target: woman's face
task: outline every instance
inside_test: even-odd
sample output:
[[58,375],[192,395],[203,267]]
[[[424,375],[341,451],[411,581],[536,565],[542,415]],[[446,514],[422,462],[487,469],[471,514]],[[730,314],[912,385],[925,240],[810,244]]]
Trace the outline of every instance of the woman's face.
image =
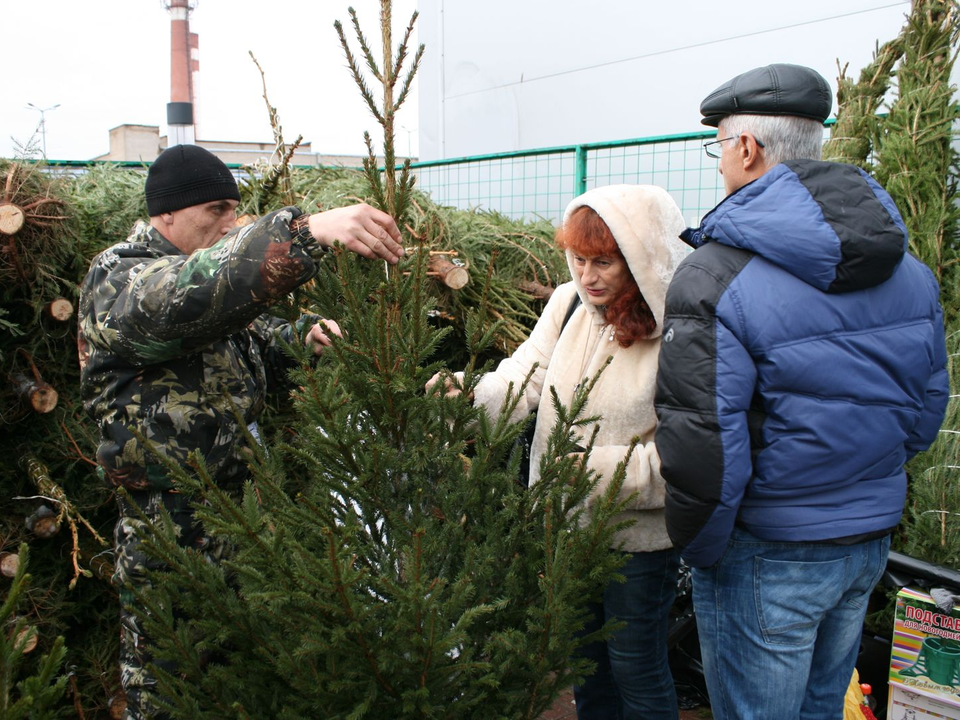
[[594,257],[581,256],[574,253],[573,258],[574,269],[577,274],[591,304],[596,306],[607,305],[611,304],[628,285],[633,279],[624,259],[618,255],[602,255]]

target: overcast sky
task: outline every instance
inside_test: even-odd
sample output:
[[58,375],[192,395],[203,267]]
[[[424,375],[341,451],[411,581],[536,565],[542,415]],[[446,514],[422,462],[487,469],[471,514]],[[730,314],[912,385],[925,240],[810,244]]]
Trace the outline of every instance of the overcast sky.
[[[528,75],[527,92],[540,88],[545,98],[533,98],[523,112],[540,145],[633,137],[641,130],[610,129],[602,123],[625,113],[590,116],[586,130],[568,121],[548,125],[535,118],[536,110],[553,114],[556,98],[575,90],[579,81],[602,85],[589,73],[574,70],[590,61],[637,74],[650,97],[681,95],[694,104],[680,115],[668,108],[658,114],[669,133],[698,128],[694,102],[702,91],[748,66],[778,60],[816,65],[833,80],[835,59],[851,60],[854,72],[868,61],[876,39],[890,39],[899,29],[910,4],[895,0],[811,0],[799,5],[792,0],[741,0],[723,5],[706,0],[662,4],[661,0],[603,1],[577,22],[551,0],[470,4],[454,0],[423,2],[433,16],[422,22],[448,22],[447,38],[426,49],[435,74],[422,78],[435,93],[444,74],[436,70],[446,41],[448,112],[456,125],[456,99],[482,80]],[[109,151],[109,129],[124,124],[156,125],[166,134],[166,105],[170,98],[170,18],[162,0],[18,0],[4,3],[4,91],[0,105],[0,156],[14,156],[18,142],[39,141],[40,108],[60,107],[46,112],[46,155],[53,159],[89,159]],[[190,22],[199,36],[198,139],[272,142],[259,73],[247,53],[254,52],[265,72],[270,102],[278,108],[287,141],[301,133],[317,153],[363,155],[362,132],[370,130],[379,151],[383,140],[348,72],[333,21],[342,20],[357,51],[346,8],[355,6],[366,36],[379,41],[379,0],[199,0]],[[495,133],[497,122],[513,116],[485,95],[477,94],[478,108],[463,110],[482,131],[465,122],[449,129],[493,144],[475,152],[496,152],[514,148]],[[429,140],[431,122],[419,123],[417,82],[398,119],[396,152],[418,155],[418,130]],[[399,40],[417,0],[394,0],[394,42]],[[744,42],[707,43],[707,39],[747,36]],[[684,49],[668,56],[652,52],[662,45]],[[835,37],[850,22],[858,25],[848,36]],[[457,74],[473,70],[491,75],[462,78]],[[549,77],[534,84],[539,66]],[[570,48],[558,66],[557,48]],[[611,103],[619,96],[605,89],[600,89]],[[642,33],[658,27],[653,40]],[[657,68],[651,76],[644,62]],[[622,87],[637,88],[633,79]],[[621,20],[610,28],[611,16]]]
[[[166,134],[166,104],[170,99],[170,18],[162,0],[25,0],[3,3],[4,94],[0,107],[0,156],[15,156],[17,142],[24,144],[37,132],[42,114],[28,107],[28,103],[44,109],[60,104],[45,114],[47,156],[52,159],[89,159],[109,151],[109,129],[124,124],[158,125]],[[265,72],[270,102],[278,109],[286,140],[291,141],[299,134],[312,143],[314,152],[364,154],[363,131],[368,129],[380,148],[380,135],[348,72],[333,22],[340,18],[357,50],[347,11],[351,4],[357,11],[366,36],[379,42],[379,0],[268,0],[200,0],[191,18],[191,30],[199,34],[200,62],[199,102],[199,139],[272,142],[272,136],[259,73],[247,53],[252,50]],[[397,153],[416,152],[417,98],[415,91],[400,110]],[[394,42],[398,42],[416,5],[415,0],[394,0]]]

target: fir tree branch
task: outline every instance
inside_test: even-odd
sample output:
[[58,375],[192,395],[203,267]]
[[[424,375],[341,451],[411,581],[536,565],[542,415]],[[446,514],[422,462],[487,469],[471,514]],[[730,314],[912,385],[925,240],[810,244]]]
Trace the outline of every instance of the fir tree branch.
[[381,43],[383,58],[383,75],[380,79],[384,88],[384,109],[390,108],[389,96],[395,81],[391,60],[392,48],[392,0],[380,0],[381,9],[380,14]]
[[[326,537],[328,545],[328,560],[333,573],[334,591],[346,616],[352,625],[358,621],[344,583],[337,555],[336,546],[332,529],[326,528],[322,531]],[[391,685],[382,674],[376,657],[363,635],[348,630],[363,652],[368,664],[381,688],[392,696],[396,697],[397,693]]]
[[401,169],[400,177],[397,183],[397,192],[395,198],[396,212],[396,216],[398,224],[402,224],[405,220],[409,212],[411,196],[416,179],[410,170],[411,163],[409,158],[406,158]]
[[367,179],[372,196],[374,206],[381,210],[389,212],[384,192],[384,187],[379,168],[375,157],[371,139],[368,132],[364,132],[364,141],[366,145],[368,154],[364,159],[363,166],[364,173]]
[[383,77],[370,49],[369,43],[366,38],[360,27],[357,15],[353,7],[349,7],[348,12],[359,43],[369,68],[374,76],[378,81],[382,81]]
[[[402,65],[406,57],[408,45],[415,23],[418,17],[419,13],[415,10],[412,15],[410,20],[406,28],[397,52],[391,75],[394,83],[399,76]],[[422,52],[423,45],[421,43],[420,48]]]
[[268,111],[268,115],[274,138],[274,155],[280,160],[262,172],[262,179],[260,185],[261,193],[257,201],[256,214],[263,214],[270,205],[273,197],[278,191],[284,205],[294,205],[290,180],[290,165],[293,155],[303,140],[303,136],[299,135],[292,145],[286,146],[277,110],[270,102],[268,98],[265,73],[251,50],[249,54],[261,75],[263,97]]
[[360,71],[357,63],[350,49],[341,25],[339,21],[335,21],[334,25],[337,31],[349,68],[365,102],[379,124],[383,124],[384,120],[370,91]]
[[406,99],[411,87],[412,82],[421,62],[425,46],[421,44],[418,49],[411,66],[402,85],[401,90],[394,105],[394,111],[397,111]]
[[831,136],[823,148],[823,159],[850,163],[869,170],[868,158],[876,135],[877,120],[876,113],[891,83],[891,76],[895,63],[903,56],[903,43],[900,37],[886,43],[875,51],[872,63],[862,69],[858,80],[855,84],[846,74],[847,66],[839,67],[836,122],[831,130]]

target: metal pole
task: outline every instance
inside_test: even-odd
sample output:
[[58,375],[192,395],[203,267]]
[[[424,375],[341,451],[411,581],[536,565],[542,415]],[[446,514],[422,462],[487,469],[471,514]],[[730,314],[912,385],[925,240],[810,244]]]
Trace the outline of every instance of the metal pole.
[[587,149],[585,145],[577,145],[575,148],[575,194],[578,196],[586,192],[587,154]]
[[45,112],[54,110],[60,106],[59,103],[47,108],[40,108],[32,103],[28,103],[27,106],[40,112],[41,118],[40,128],[42,140],[42,150],[44,160],[47,157],[45,139]]

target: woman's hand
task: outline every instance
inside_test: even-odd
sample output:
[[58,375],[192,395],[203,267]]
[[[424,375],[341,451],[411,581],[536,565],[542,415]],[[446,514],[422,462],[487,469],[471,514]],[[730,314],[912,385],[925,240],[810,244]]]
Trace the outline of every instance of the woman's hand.
[[[566,458],[572,458],[577,467],[584,469],[586,468],[586,450],[579,444],[574,447],[572,452],[567,453]],[[571,477],[567,482],[571,486],[575,484],[575,478]]]
[[338,325],[335,321],[327,319],[321,319],[318,323],[314,324],[308,332],[305,338],[305,343],[310,346],[314,355],[318,357],[322,355],[325,347],[331,346],[332,341],[330,336],[335,336],[342,339],[342,333]]
[[[442,371],[437,373],[426,382],[425,387],[425,391],[430,394],[435,385],[442,380],[444,381],[444,394],[448,397],[455,397],[461,394],[461,390],[456,381],[455,377],[448,372]],[[473,402],[473,393],[469,393],[469,400]]]

